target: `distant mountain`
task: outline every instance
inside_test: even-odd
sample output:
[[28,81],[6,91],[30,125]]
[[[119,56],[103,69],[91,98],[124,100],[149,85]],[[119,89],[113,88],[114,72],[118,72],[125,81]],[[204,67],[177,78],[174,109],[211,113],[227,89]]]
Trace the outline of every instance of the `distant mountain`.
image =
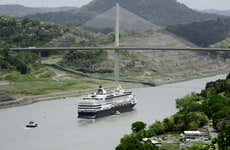
[[61,16],[60,13],[48,13],[40,15],[32,15],[27,17],[31,18],[40,19],[40,20],[58,23],[60,24],[64,24],[81,25],[92,19],[98,15],[114,7],[117,2],[124,8],[131,12],[152,23],[163,26],[194,22],[195,21],[207,20],[216,18],[216,15],[213,15],[195,11],[180,3],[175,0],[94,0],[88,4],[84,6],[80,9],[79,13],[73,13],[69,11],[63,12]]
[[208,13],[220,15],[226,16],[230,16],[230,10],[222,10],[224,11],[220,10],[210,9],[209,10],[205,10],[202,12]]
[[[160,29],[160,27],[138,16],[121,7],[120,8],[119,10],[120,14],[119,16],[120,20],[119,22],[120,26],[120,30],[123,31],[156,31]],[[83,26],[85,28],[95,31],[100,31],[109,32],[114,31],[115,24],[116,20],[116,7],[114,7],[99,15],[93,19],[90,20],[86,22]]]
[[66,11],[74,9],[78,9],[79,8],[71,7],[65,7],[49,8],[48,7],[42,8],[35,8],[27,7],[20,5],[0,5],[0,16],[6,16],[17,17],[21,17],[29,15],[32,15],[40,13],[41,15],[41,13],[56,12]]
[[212,20],[200,22],[196,22],[188,24],[184,24],[172,26],[167,27],[167,30],[191,42],[203,47],[207,47],[217,42],[219,42],[229,37],[230,37],[230,17],[222,17],[224,18],[219,18],[216,20]]
[[81,22],[85,22],[88,21],[89,15],[87,14],[79,14],[79,9],[75,9],[77,10],[73,10],[65,11],[55,12],[41,13],[33,15],[29,15],[25,16],[26,18],[35,19],[42,21],[49,22],[49,23],[53,23],[65,25],[78,25],[80,21]]

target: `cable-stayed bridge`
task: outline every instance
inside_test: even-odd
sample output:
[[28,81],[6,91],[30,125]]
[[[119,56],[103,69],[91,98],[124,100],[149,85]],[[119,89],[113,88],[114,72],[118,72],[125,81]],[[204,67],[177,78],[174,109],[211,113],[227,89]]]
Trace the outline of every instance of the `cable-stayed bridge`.
[[[119,3],[115,5],[117,6],[110,11],[108,11],[110,15],[105,17],[104,15],[98,16],[100,24],[102,23],[101,19],[107,18],[107,20],[113,18],[110,13],[114,14],[116,15],[115,22],[115,46],[113,47],[44,47],[36,48],[38,47],[20,48],[12,48],[9,50],[16,51],[29,51],[38,52],[40,58],[41,56],[41,52],[44,51],[68,51],[89,50],[111,50],[115,51],[114,55],[114,79],[115,81],[119,81],[119,75],[120,51],[124,50],[135,51],[143,50],[148,51],[196,51],[215,52],[226,51],[230,51],[230,48],[180,48],[174,48],[170,47],[166,48],[156,47],[120,47],[119,43],[120,23],[123,20],[125,20],[131,16],[132,17],[137,18],[136,20],[140,21],[145,24],[146,24],[146,27],[155,27],[154,25],[149,23],[141,18],[132,13],[128,12],[122,8],[119,7]],[[120,12],[123,12],[127,17],[122,19],[122,16],[120,16]],[[87,26],[89,27],[90,22],[88,22]],[[92,24],[95,24],[95,19]],[[140,27],[140,25],[138,25],[138,30]],[[112,23],[113,25],[113,21],[112,19]],[[133,29],[137,29],[136,27]],[[130,24],[127,25],[130,26]]]

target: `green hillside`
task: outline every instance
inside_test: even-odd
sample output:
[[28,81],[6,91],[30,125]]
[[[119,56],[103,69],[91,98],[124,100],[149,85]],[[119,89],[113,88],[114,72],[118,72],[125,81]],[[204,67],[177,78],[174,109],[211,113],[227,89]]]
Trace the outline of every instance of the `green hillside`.
[[[8,47],[40,47],[44,46],[53,47],[60,47],[81,46],[95,46],[110,43],[114,40],[114,36],[112,33],[107,35],[103,34],[90,32],[73,26],[65,26],[50,24],[42,22],[35,20],[26,19],[18,20],[14,18],[6,17],[0,17],[0,69],[14,69],[18,70],[22,73],[26,73],[29,71],[28,65],[35,63],[37,59],[37,54],[35,53],[23,52],[19,53],[9,52]],[[46,56],[50,53],[46,52],[42,52],[42,56]],[[60,57],[61,57],[66,53],[62,53]],[[93,56],[95,60],[99,58]],[[84,57],[90,57],[89,55]],[[92,55],[89,53],[85,53],[87,54]]]
[[[36,47],[51,46],[55,47],[62,46],[94,46],[98,44],[102,44],[112,40],[111,35],[96,34],[76,27],[55,25],[34,20],[24,19],[20,20],[8,17],[0,17],[0,82],[7,83],[0,86],[0,91],[1,91],[15,97],[19,97],[31,95],[39,95],[65,91],[90,89],[95,88],[100,84],[109,84],[107,82],[89,79],[81,76],[72,75],[46,66],[43,64],[38,63],[38,54],[35,52],[14,52],[9,50],[9,47]],[[50,59],[54,58],[61,59],[66,53],[51,53],[52,55],[46,52],[42,52],[42,56],[50,56],[48,57],[42,57],[42,61],[46,61],[50,63]],[[72,53],[67,53],[66,57],[67,58],[72,58],[68,56]],[[94,60],[97,60],[97,57],[93,56]],[[0,101],[2,100],[0,92]],[[89,57],[86,53],[85,57]]]
[[37,46],[41,46],[50,41],[54,38],[61,35],[66,32],[66,29],[60,26],[56,25],[52,25],[42,22],[38,22],[40,21],[26,19],[18,20],[14,18],[6,17],[0,17],[0,47],[2,47],[8,45],[11,47],[20,47]]
[[0,54],[0,69],[3,70],[9,69],[13,70],[15,69],[19,71],[23,74],[25,74],[29,72],[29,65],[35,63],[37,59],[37,54],[33,53],[15,53],[9,52],[8,46],[9,47],[21,47],[38,46],[42,46],[50,41],[54,38],[58,36],[60,36],[66,32],[66,29],[62,28],[61,26],[53,25],[52,25],[34,20],[25,19],[21,20],[16,20],[15,18],[5,17],[0,17],[0,49],[1,47]]

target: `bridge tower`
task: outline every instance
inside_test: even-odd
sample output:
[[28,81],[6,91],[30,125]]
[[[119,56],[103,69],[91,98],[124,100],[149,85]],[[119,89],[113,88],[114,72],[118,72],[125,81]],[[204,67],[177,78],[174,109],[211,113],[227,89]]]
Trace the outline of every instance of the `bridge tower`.
[[[116,7],[116,16],[115,31],[115,48],[118,48],[119,46],[119,36],[120,32],[119,34],[120,30],[119,32],[120,25],[119,21],[120,19],[118,18],[120,18],[119,14],[120,15],[119,9],[119,5],[117,2]],[[117,83],[119,80],[119,73],[120,75],[119,71],[120,67],[119,69],[120,57],[120,53],[119,49],[115,49],[114,62],[114,78]]]

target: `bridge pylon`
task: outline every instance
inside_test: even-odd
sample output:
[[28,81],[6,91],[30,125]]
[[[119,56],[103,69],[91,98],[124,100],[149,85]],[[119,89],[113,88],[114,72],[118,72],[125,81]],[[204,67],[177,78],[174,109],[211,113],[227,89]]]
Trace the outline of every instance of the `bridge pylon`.
[[[119,82],[119,77],[120,71],[119,72],[120,67],[119,69],[120,59],[120,51],[119,49],[115,49],[114,62],[114,80],[117,82]],[[117,2],[116,7],[116,21],[115,25],[116,23],[115,28],[115,48],[118,48],[119,46],[119,25],[120,27],[119,22],[119,17],[120,19],[119,12],[119,5]]]

